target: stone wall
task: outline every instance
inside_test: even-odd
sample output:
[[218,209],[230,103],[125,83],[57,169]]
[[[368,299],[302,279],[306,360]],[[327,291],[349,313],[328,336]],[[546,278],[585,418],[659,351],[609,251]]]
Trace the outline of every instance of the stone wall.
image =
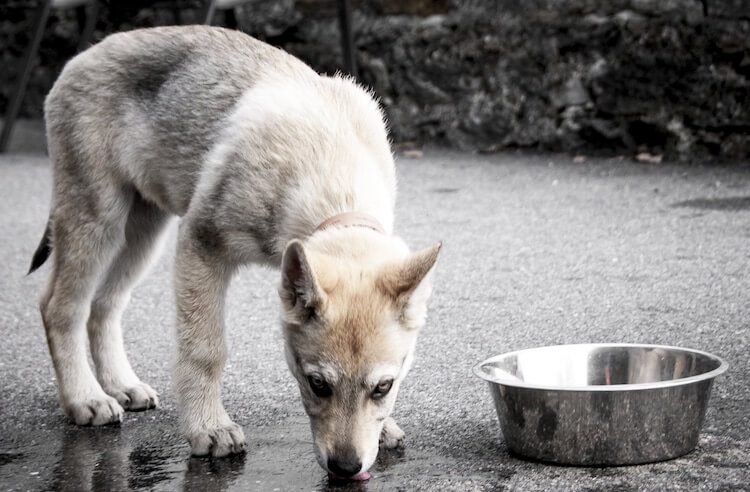
[[[708,158],[741,159],[750,157],[750,1],[742,0],[364,0],[354,3],[354,31],[362,81],[374,89],[386,108],[395,142],[429,143],[482,151],[493,151],[505,148],[535,148],[576,152],[649,153],[675,159]],[[292,52],[320,71],[331,73],[341,67],[335,5],[332,0],[257,0],[237,16],[242,29]],[[69,56],[74,43],[68,41],[75,25],[69,17],[56,19],[23,110],[28,114],[39,114],[42,96],[59,68],[59,56]],[[171,22],[169,13],[144,10],[126,22],[104,19],[97,36],[110,29]],[[16,29],[14,46],[19,45],[18,20],[0,24],[2,43],[9,28]],[[8,67],[9,53],[16,57],[20,48],[3,45],[2,63]],[[4,72],[0,80],[3,98],[7,96],[9,75]]]

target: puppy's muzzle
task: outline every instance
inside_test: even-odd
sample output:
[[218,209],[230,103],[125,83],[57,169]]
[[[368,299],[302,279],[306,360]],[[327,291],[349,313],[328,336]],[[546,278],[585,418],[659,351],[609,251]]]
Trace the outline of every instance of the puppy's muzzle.
[[362,468],[362,462],[353,449],[348,449],[333,453],[328,457],[327,464],[328,471],[340,478],[350,478],[358,474]]

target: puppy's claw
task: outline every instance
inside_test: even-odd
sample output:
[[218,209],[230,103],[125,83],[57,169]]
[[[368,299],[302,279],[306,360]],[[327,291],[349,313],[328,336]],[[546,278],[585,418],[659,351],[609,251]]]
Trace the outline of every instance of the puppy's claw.
[[130,386],[121,385],[115,386],[104,385],[105,392],[114,397],[125,410],[130,411],[142,411],[155,408],[159,403],[158,394],[147,384],[139,382]]
[[210,455],[212,444],[210,436],[208,433],[202,433],[195,436],[189,440],[191,447],[191,455],[199,457]]
[[380,447],[386,449],[395,449],[403,446],[405,434],[396,423],[394,419],[390,417],[386,418],[380,438]]
[[239,425],[232,423],[225,426],[208,429],[195,433],[189,438],[192,450],[191,452],[193,456],[205,456],[209,455],[219,458],[234,454],[244,453],[246,443],[244,433]]
[[103,394],[100,395],[88,397],[78,401],[73,401],[64,405],[65,411],[76,424],[82,426],[98,426],[121,423],[123,410],[119,403],[115,399]]

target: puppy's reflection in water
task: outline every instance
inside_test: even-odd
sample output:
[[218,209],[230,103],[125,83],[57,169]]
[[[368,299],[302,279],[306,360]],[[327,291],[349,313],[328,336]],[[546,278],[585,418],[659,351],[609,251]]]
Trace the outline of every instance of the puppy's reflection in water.
[[394,475],[394,469],[406,462],[406,454],[403,446],[395,449],[382,449],[379,453],[373,468],[371,469],[372,477],[369,481],[351,481],[335,479],[330,477],[325,478],[318,483],[317,490],[322,490],[328,492],[362,492],[366,491],[371,483],[380,488],[392,488],[397,489],[396,482]]
[[183,488],[184,491],[202,490],[219,491],[225,491],[231,486],[244,471],[246,456],[245,454],[239,454],[219,459],[201,458],[190,458],[184,475]]
[[192,458],[186,459],[186,445],[169,443],[169,436],[149,436],[143,441],[164,443],[158,447],[140,443],[131,436],[125,435],[119,427],[81,428],[71,426],[63,431],[61,454],[54,471],[52,481],[47,489],[69,492],[127,490],[148,490],[156,488],[179,489],[181,481],[183,490],[200,490],[223,491],[228,489],[243,472],[245,461],[244,455],[218,460]]
[[85,428],[78,428],[70,426],[63,431],[61,454],[53,475],[53,482],[50,489],[68,492],[81,491],[125,490],[129,488],[128,478],[130,474],[128,457],[130,449],[121,436],[119,427]]
[[360,482],[356,482],[333,479],[327,479],[318,484],[318,489],[327,492],[364,492],[368,490],[368,481]]

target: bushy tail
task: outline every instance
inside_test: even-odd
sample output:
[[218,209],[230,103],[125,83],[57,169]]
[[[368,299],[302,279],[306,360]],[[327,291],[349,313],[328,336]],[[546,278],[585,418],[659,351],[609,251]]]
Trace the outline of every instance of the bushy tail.
[[32,273],[40,267],[47,259],[50,255],[52,246],[51,241],[51,225],[48,220],[44,234],[33,256],[29,271],[27,275]]

